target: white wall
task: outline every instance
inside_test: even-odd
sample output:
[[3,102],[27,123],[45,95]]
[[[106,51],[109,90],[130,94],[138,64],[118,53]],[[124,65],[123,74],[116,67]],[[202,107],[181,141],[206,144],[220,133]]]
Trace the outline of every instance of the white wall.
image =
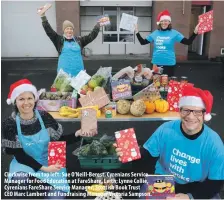
[[105,6],[103,7],[108,6],[140,6],[138,7],[143,6],[143,7],[146,6],[152,6],[152,0],[142,1],[138,0],[134,1],[128,0],[124,1],[116,0],[111,1],[99,0],[87,0],[85,1],[80,1],[80,6]]
[[[42,1],[1,1],[1,9],[2,13],[1,24],[2,36],[1,40],[2,44],[2,57],[57,57],[58,55],[56,50],[53,44],[46,34],[42,26],[41,20],[37,12],[37,8],[43,5],[48,2]],[[56,21],[55,2],[51,1],[52,7],[48,10],[46,14],[51,25],[54,30],[56,30]]]

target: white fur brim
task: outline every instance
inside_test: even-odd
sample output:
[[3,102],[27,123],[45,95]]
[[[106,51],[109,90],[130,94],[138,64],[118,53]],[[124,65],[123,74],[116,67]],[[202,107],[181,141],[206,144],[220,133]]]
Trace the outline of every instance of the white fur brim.
[[184,106],[193,106],[203,108],[205,109],[205,105],[201,98],[200,97],[192,96],[183,96],[185,97],[181,97],[179,103],[179,108],[183,107]]
[[33,93],[35,97],[35,101],[39,100],[38,99],[38,94],[37,90],[35,86],[30,84],[23,84],[21,85],[16,87],[13,91],[11,95],[11,96],[10,100],[8,97],[7,101],[8,105],[13,104],[14,104],[15,100],[18,96],[24,92],[31,92]]
[[162,16],[160,18],[160,22],[164,20],[167,20],[171,22],[171,17],[167,15]]

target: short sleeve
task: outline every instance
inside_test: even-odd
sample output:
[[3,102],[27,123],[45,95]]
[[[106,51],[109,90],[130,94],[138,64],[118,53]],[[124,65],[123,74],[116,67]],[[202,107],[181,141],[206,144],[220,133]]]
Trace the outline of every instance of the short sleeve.
[[147,39],[151,44],[154,40],[155,34],[155,31],[151,33],[146,37],[146,41]]
[[153,134],[145,143],[143,146],[146,150],[148,150],[151,155],[151,156],[155,157],[159,157],[161,152],[160,151],[161,138],[161,134],[163,130],[163,125],[159,127]]
[[184,37],[180,32],[176,31],[175,41],[177,42],[181,42],[181,41]]
[[216,141],[215,143],[215,147],[213,151],[211,156],[212,156],[210,165],[208,178],[211,180],[224,180],[224,146],[220,138],[220,141]]

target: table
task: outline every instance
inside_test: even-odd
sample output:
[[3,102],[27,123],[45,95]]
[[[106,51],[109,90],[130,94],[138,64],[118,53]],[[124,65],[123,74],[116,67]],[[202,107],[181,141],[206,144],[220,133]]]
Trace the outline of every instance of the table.
[[[144,114],[144,115],[140,117],[136,117],[132,115],[125,115],[117,114],[115,117],[111,118],[105,118],[105,115],[102,113],[101,117],[98,118],[98,121],[106,122],[117,121],[163,121],[176,120],[180,118],[179,113],[177,112],[169,112],[171,111],[164,113],[157,113],[157,112],[150,114]],[[51,114],[53,118],[60,122],[69,122],[80,121],[80,118],[69,118],[63,117],[59,115],[59,112],[49,112],[49,114]]]

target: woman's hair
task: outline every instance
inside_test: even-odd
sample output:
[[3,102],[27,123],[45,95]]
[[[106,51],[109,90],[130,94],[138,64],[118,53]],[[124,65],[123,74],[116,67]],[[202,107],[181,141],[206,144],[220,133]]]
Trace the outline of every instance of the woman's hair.
[[[172,24],[170,23],[167,28],[166,30],[171,30],[172,28]],[[157,27],[158,30],[163,30],[161,26],[161,25],[160,23]]]

